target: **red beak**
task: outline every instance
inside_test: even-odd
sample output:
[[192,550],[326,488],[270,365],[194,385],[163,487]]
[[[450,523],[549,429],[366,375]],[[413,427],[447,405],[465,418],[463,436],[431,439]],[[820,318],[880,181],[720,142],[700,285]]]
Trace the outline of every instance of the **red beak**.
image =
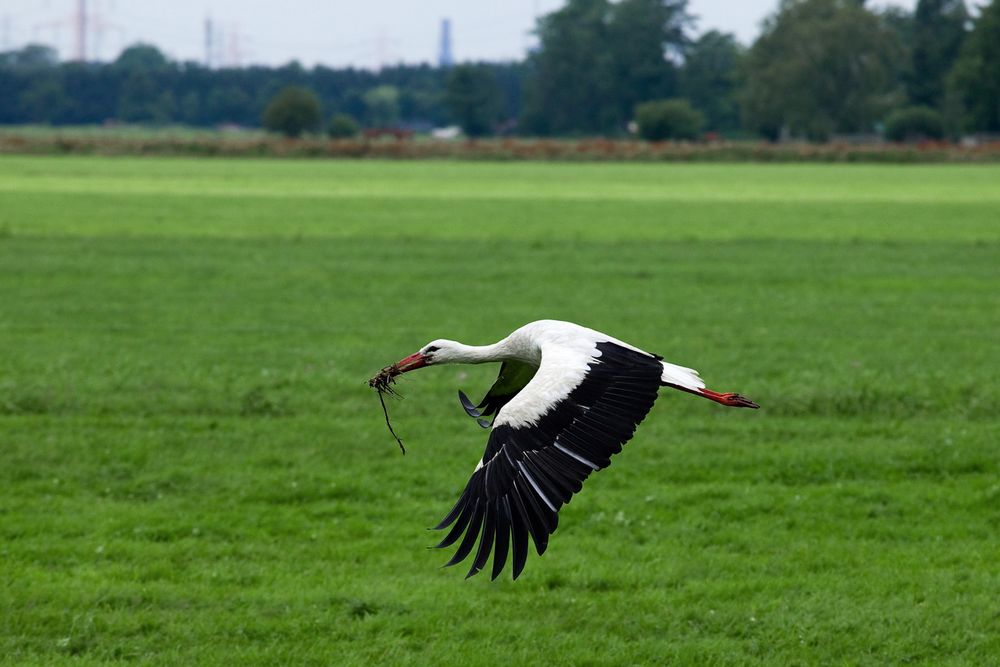
[[401,374],[413,370],[421,368],[427,365],[427,357],[418,352],[401,360],[395,364]]

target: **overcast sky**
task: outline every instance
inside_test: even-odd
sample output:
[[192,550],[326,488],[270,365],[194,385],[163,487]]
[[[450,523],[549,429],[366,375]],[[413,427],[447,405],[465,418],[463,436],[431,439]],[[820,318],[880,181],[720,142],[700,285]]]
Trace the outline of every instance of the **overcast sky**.
[[[399,62],[436,62],[442,18],[451,19],[453,53],[456,60],[508,60],[521,58],[532,43],[530,33],[536,16],[561,7],[562,0],[364,0],[353,2],[325,0],[284,0],[277,2],[245,0],[88,0],[88,59],[112,60],[124,46],[139,41],[153,43],[173,59],[205,61],[205,19],[212,18],[213,62],[226,65],[266,64],[279,65],[296,59],[307,67],[319,63],[335,67],[351,65],[368,68]],[[75,17],[79,0],[0,0],[0,51],[19,47],[31,41],[54,45],[65,59],[73,57],[76,49]],[[776,7],[778,0],[689,0],[689,12],[697,17],[696,32],[715,29],[733,33],[748,45],[758,32],[760,21]],[[883,0],[875,5],[892,4],[912,9],[916,0]]]

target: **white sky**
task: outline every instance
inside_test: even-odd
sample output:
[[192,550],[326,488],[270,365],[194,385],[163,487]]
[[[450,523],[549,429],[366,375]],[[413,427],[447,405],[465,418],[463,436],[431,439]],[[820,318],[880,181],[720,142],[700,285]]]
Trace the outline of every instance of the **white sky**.
[[[508,60],[521,58],[532,43],[530,35],[535,16],[561,7],[563,0],[365,0],[350,2],[331,0],[284,0],[280,2],[246,0],[85,0],[89,17],[88,59],[112,60],[124,46],[139,41],[153,43],[173,59],[205,61],[205,18],[213,18],[215,64],[243,65],[254,64],[280,65],[296,59],[306,67],[319,63],[335,67],[350,65],[367,68],[399,62],[436,62],[441,18],[451,18],[453,53],[456,60]],[[0,0],[0,51],[19,47],[32,41],[55,46],[65,59],[74,56],[76,40],[74,21],[81,0]],[[747,45],[757,34],[760,21],[777,6],[777,0],[689,0],[689,12],[697,16],[696,32],[715,29],[733,33]],[[891,4],[913,9],[917,0],[883,0],[870,3],[879,6]]]

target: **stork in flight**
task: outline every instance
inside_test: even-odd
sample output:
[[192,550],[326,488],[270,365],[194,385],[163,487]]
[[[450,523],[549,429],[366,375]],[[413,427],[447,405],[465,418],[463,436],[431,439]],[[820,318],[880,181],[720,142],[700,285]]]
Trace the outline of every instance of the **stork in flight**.
[[736,393],[719,393],[706,389],[696,370],[673,364],[608,335],[568,322],[545,320],[528,323],[493,345],[472,346],[449,340],[435,340],[391,367],[394,375],[438,364],[502,362],[497,380],[481,402],[475,406],[460,390],[459,397],[466,412],[485,428],[491,428],[485,452],[455,506],[435,529],[452,528],[437,547],[445,548],[462,539],[448,566],[464,561],[479,541],[467,578],[481,571],[493,553],[492,578],[498,577],[512,553],[513,579],[518,577],[526,563],[529,535],[540,557],[547,548],[549,536],[557,529],[559,509],[581,490],[583,481],[593,472],[610,466],[610,456],[619,453],[651,408],[662,385],[733,407],[758,408],[756,403]]

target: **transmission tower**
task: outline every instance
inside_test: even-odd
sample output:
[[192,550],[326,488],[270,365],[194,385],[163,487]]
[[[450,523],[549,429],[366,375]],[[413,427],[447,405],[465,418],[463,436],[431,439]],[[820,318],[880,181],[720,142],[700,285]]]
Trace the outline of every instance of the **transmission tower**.
[[54,41],[60,42],[59,36],[65,27],[70,29],[72,46],[71,52],[73,61],[86,62],[90,59],[96,60],[100,56],[99,51],[102,35],[108,30],[121,30],[120,26],[104,19],[99,8],[95,10],[93,5],[88,5],[87,0],[76,0],[74,11],[69,15],[61,19],[35,24],[34,31],[36,36],[41,28],[52,28]]
[[453,66],[453,61],[451,37],[451,28],[450,19],[446,18],[441,20],[440,37],[440,44],[438,60],[439,67],[446,68]]

